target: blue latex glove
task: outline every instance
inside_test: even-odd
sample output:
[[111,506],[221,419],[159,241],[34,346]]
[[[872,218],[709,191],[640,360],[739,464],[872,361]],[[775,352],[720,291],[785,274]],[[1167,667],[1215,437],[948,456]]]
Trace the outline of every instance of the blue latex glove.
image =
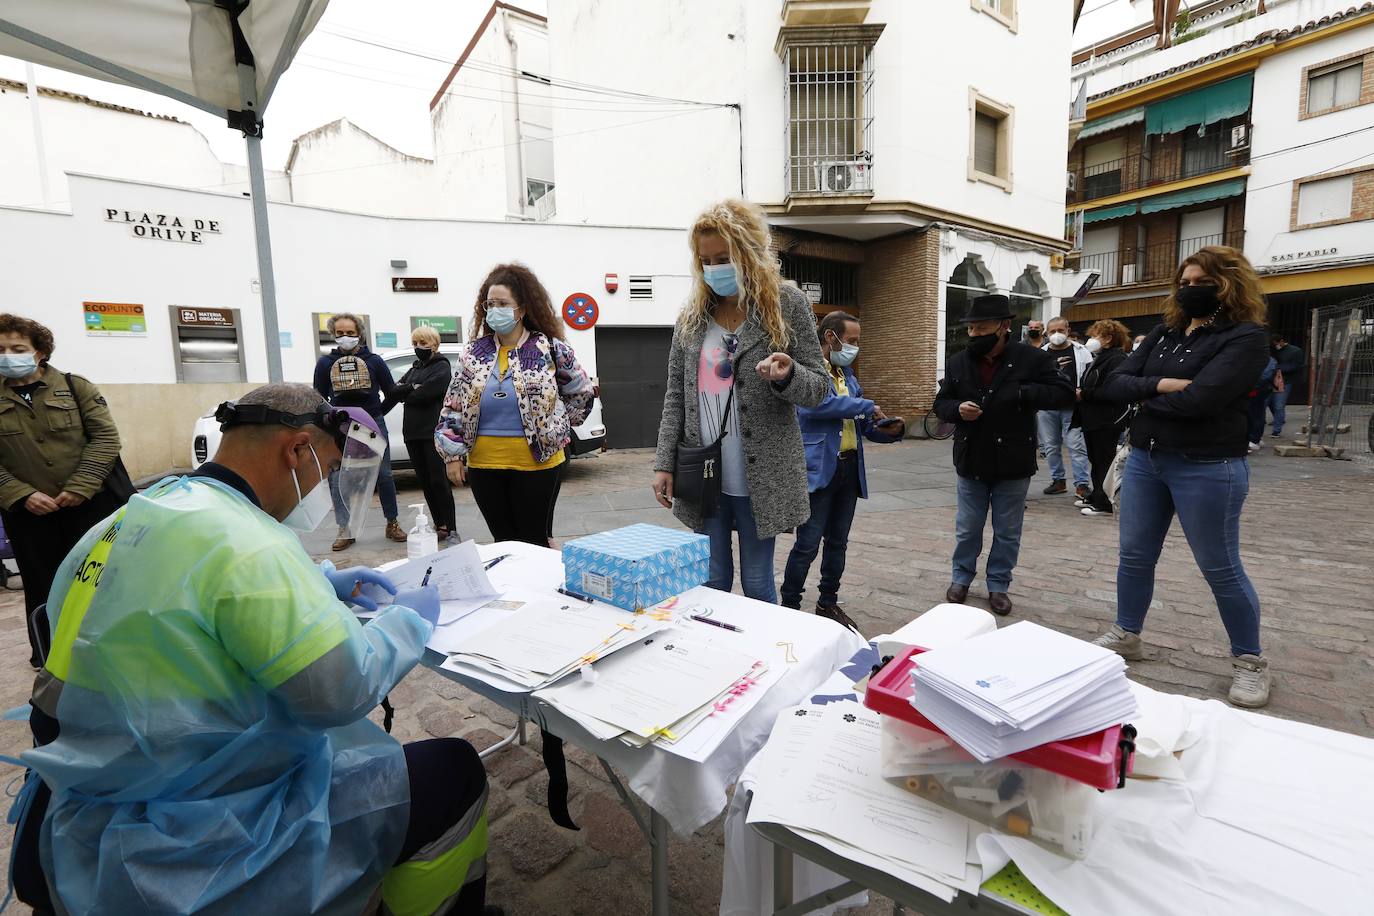
[[411,608],[432,625],[436,627],[440,616],[440,598],[438,588],[434,586],[426,586],[419,588],[400,592],[395,595],[393,605]]
[[357,566],[338,571],[331,562],[326,560],[321,563],[321,570],[332,585],[339,600],[356,606],[367,611],[376,611],[378,606],[375,601],[362,593],[361,588],[363,584],[377,585],[393,596],[397,594],[397,589],[383,573],[367,567]]

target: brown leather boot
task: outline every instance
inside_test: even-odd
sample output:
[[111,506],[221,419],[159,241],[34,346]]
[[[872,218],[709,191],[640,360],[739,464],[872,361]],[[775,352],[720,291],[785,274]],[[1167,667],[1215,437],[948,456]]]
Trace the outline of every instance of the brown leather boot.
[[332,551],[338,552],[346,549],[355,542],[354,538],[347,536],[347,529],[341,527],[335,540],[332,545]]
[[1003,592],[989,592],[989,602],[991,610],[996,614],[1000,616],[1006,616],[1012,611],[1013,607],[1012,602],[1007,593]]
[[385,535],[388,539],[399,542],[404,542],[408,540],[407,535],[396,519],[388,520],[385,531]]

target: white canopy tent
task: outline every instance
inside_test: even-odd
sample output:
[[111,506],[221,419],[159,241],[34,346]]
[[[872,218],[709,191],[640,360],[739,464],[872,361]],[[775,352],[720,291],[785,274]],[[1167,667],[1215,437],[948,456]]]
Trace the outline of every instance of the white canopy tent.
[[224,118],[229,127],[243,131],[247,146],[269,381],[282,381],[282,371],[261,144],[263,114],[280,77],[325,10],[329,0],[0,0],[0,54],[161,94]]

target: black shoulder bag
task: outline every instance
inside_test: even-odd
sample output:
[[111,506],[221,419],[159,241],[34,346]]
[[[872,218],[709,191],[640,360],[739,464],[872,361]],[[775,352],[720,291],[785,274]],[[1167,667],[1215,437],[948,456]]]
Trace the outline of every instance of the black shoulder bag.
[[702,518],[711,518],[716,514],[721,493],[722,453],[721,443],[726,433],[736,386],[732,384],[723,413],[719,432],[715,441],[708,445],[690,446],[679,443],[673,485],[673,496],[698,505]]
[[[121,456],[117,456],[105,479],[103,489],[116,497],[121,505],[137,492]],[[85,427],[84,413],[81,408],[81,400],[76,391],[70,373],[65,373],[64,377],[77,407],[78,416],[82,424],[83,431],[89,443],[91,437]]]

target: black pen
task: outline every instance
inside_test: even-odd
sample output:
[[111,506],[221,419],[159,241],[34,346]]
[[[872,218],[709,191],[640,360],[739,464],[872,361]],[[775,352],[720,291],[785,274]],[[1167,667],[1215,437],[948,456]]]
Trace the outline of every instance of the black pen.
[[428,586],[430,577],[433,567],[428,567],[420,585],[421,588]]
[[590,604],[595,600],[589,597],[562,587],[559,587],[555,589],[559,593],[572,598],[584,601]]
[[484,565],[484,570],[489,570],[503,560],[511,556],[509,553],[505,555],[501,555],[487,561]]

